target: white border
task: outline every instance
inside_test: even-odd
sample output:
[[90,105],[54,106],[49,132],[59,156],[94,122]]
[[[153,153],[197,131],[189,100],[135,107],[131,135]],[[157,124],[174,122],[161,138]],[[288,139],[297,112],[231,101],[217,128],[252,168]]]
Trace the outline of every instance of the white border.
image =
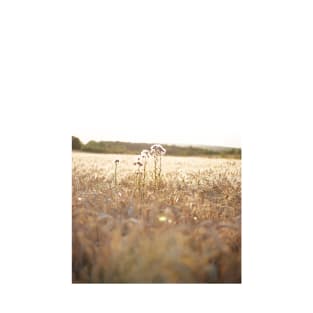
[[[242,311],[265,312],[292,310],[301,312],[313,310],[309,292],[312,276],[312,137],[312,115],[309,108],[312,103],[312,7],[309,1],[218,2],[214,3],[177,1],[86,2],[68,1],[41,2],[37,1],[7,1],[0,4],[1,60],[1,190],[1,280],[3,285],[1,311],[55,312],[59,310],[78,312],[102,310],[177,311],[183,309],[194,311],[206,309],[218,312]],[[75,112],[90,107],[86,119],[93,118],[93,108],[102,107],[104,121],[110,114],[110,108],[98,100],[104,91],[117,95],[125,90],[132,92],[121,66],[114,71],[101,73],[103,80],[93,79],[93,74],[106,62],[93,52],[106,48],[113,63],[117,56],[124,57],[127,65],[127,50],[112,50],[104,44],[98,30],[105,26],[109,31],[108,42],[128,41],[129,48],[147,48],[137,35],[120,37],[124,29],[140,31],[146,27],[141,22],[154,23],[153,34],[161,44],[163,35],[172,34],[172,41],[166,40],[154,51],[166,57],[168,47],[180,52],[188,67],[206,68],[212,59],[198,52],[208,46],[214,55],[214,62],[226,61],[220,72],[205,71],[194,77],[194,84],[199,86],[196,100],[205,99],[210,83],[221,95],[222,101],[231,100],[232,111],[228,112],[242,125],[243,171],[243,283],[239,285],[131,285],[71,285],[71,160],[70,137],[76,124]],[[184,51],[175,40],[195,31],[192,41]],[[184,74],[179,71],[166,72],[169,64],[159,64],[161,68],[174,79]],[[151,79],[148,61],[144,79]],[[122,113],[124,104],[117,101],[112,106],[119,105]],[[175,113],[181,109],[177,102]],[[106,82],[110,89],[103,91]],[[162,93],[162,87],[154,92]]]

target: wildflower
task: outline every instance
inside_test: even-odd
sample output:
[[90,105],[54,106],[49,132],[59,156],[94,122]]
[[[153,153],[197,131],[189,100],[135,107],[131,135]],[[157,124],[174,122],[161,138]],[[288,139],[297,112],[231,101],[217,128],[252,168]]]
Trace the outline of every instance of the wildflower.
[[134,165],[138,165],[138,167],[144,166],[142,165],[144,164],[139,161],[135,162],[134,161]]
[[161,145],[159,144],[155,144],[151,146],[150,150],[151,155],[164,155],[166,153],[166,149]]
[[139,167],[143,166],[142,157],[140,156],[138,156],[136,160],[133,164],[135,165],[139,165],[137,166]]
[[146,159],[150,157],[150,151],[145,149],[143,150],[142,151],[140,156],[142,157],[140,158]]
[[141,167],[144,165],[142,160],[141,156],[138,156],[135,162],[133,164],[138,167],[137,168],[135,172],[135,191],[138,190],[140,194],[141,193],[142,181],[142,176]]
[[150,154],[153,156],[154,160],[154,180],[155,190],[159,187],[161,178],[162,164],[162,154],[163,156],[166,152],[166,149],[159,144],[155,144],[151,146],[150,150]]

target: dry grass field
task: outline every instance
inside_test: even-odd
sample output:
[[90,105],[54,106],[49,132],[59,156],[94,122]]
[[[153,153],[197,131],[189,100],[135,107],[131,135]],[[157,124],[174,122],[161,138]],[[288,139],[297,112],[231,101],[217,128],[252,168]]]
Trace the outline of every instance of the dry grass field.
[[149,158],[144,171],[144,166],[134,165],[136,158],[132,155],[110,155],[73,152],[72,159],[72,283],[223,283],[228,282],[241,283],[241,160],[162,156],[161,170],[156,171],[154,160]]

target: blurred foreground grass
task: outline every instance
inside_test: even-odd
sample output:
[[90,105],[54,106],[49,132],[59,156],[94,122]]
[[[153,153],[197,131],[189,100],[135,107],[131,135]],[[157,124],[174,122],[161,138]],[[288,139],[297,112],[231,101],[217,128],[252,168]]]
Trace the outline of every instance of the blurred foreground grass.
[[[162,179],[158,190],[154,189],[152,170],[152,164],[148,165],[146,183],[143,189],[138,190],[134,164],[134,156],[102,155],[73,152],[72,187],[72,279],[74,283],[92,283],[97,282],[118,283],[200,283],[241,282],[241,160],[212,159],[196,157],[173,157],[167,156],[163,157]],[[117,186],[114,182],[114,161],[117,157],[120,161],[117,170]]]

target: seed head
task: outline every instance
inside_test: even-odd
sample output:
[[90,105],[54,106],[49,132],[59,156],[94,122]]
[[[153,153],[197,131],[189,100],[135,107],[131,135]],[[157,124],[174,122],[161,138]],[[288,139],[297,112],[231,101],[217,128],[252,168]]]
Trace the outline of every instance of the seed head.
[[148,159],[150,156],[150,151],[145,149],[143,150],[142,151],[140,155],[140,157],[144,159]]
[[150,151],[151,155],[164,155],[166,153],[166,149],[161,145],[159,144],[155,144],[151,146]]
[[133,164],[138,166],[139,167],[143,166],[142,157],[141,156],[137,156],[136,160]]
[[114,161],[116,165],[119,164],[120,160],[119,162],[119,159],[117,159]]

